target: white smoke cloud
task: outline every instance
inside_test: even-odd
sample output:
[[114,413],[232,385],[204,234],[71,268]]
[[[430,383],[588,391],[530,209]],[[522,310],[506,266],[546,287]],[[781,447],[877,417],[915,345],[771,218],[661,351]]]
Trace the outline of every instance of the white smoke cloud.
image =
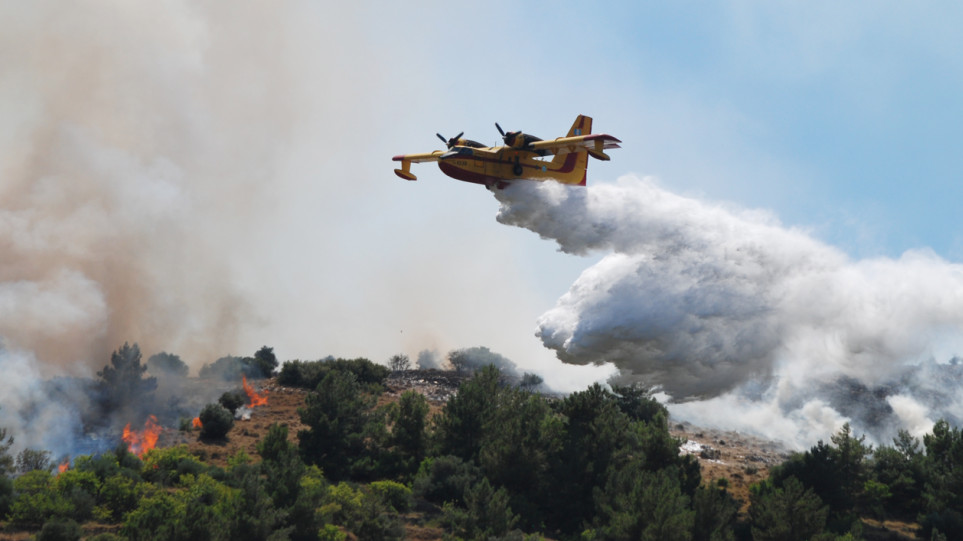
[[674,412],[704,422],[763,433],[797,445],[825,438],[847,420],[881,439],[904,427],[917,433],[931,418],[961,416],[960,404],[924,398],[946,394],[952,374],[932,383],[929,395],[913,368],[924,365],[935,371],[963,348],[963,268],[925,251],[908,252],[898,259],[853,260],[798,229],[784,227],[769,213],[738,209],[671,194],[649,179],[623,178],[616,184],[580,188],[551,183],[520,183],[496,194],[502,205],[497,218],[501,223],[527,228],[558,243],[560,250],[574,254],[609,252],[598,263],[585,270],[554,308],[540,316],[537,334],[565,363],[616,365],[621,377],[658,386],[675,400],[691,402],[672,406]]
[[3,399],[0,409],[0,424],[14,440],[13,454],[27,448],[52,451],[55,461],[65,454],[102,450],[109,447],[113,442],[98,442],[84,436],[81,411],[88,406],[89,395],[79,379],[68,377],[50,380],[45,378],[40,369],[42,365],[28,352],[0,349],[0,370],[5,375],[0,380],[0,395]]

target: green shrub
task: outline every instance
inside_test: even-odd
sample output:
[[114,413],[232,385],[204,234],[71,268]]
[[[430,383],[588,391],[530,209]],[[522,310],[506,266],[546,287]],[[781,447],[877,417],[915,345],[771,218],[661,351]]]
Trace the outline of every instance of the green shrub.
[[[328,522],[345,527],[361,541],[378,541],[403,538],[404,530],[399,520],[388,511],[380,497],[372,493],[355,489],[343,482],[330,486],[323,505],[318,509],[318,513]],[[320,533],[337,537],[333,529],[325,527]]]
[[60,495],[68,501],[72,510],[70,517],[79,521],[84,521],[91,518],[98,494],[102,483],[93,472],[73,469],[60,473],[55,479],[55,486]]
[[347,538],[347,534],[342,531],[337,526],[330,524],[325,524],[318,533],[318,539],[321,541],[345,541]]
[[454,456],[443,456],[432,459],[426,459],[421,466],[413,484],[413,489],[415,494],[429,501],[439,504],[449,502],[462,503],[466,489],[474,484],[480,476],[478,468]]
[[139,496],[137,492],[137,482],[126,476],[117,474],[104,480],[101,486],[98,499],[109,512],[112,520],[120,520],[126,512],[136,508]]
[[248,375],[252,377],[268,378],[272,376],[278,365],[277,359],[271,347],[263,346],[255,354],[249,370]]
[[0,517],[6,516],[10,509],[10,507],[14,501],[14,487],[13,480],[5,476],[0,476]]
[[369,485],[373,493],[379,497],[385,504],[393,509],[397,512],[405,512],[411,507],[412,501],[412,490],[400,483],[393,481],[387,480],[373,482]]
[[309,389],[314,390],[327,374],[332,371],[347,372],[353,374],[358,383],[366,387],[372,385],[381,387],[391,373],[388,367],[374,363],[366,358],[358,358],[354,359],[336,359],[313,361],[302,361],[298,360],[288,361],[283,364],[278,375],[278,383],[282,385]]
[[36,537],[36,541],[79,541],[82,536],[82,531],[77,522],[71,519],[53,518],[44,523],[43,527]]
[[107,452],[97,456],[84,455],[75,458],[71,470],[93,472],[99,480],[103,481],[107,478],[116,475],[123,475],[132,479],[139,480],[143,462],[135,455],[129,452],[125,444],[123,442],[112,452]]
[[237,409],[244,405],[246,401],[245,397],[236,391],[229,391],[222,394],[218,401],[218,403],[226,409],[230,411],[232,415],[237,411]]
[[298,360],[287,361],[282,365],[277,377],[277,382],[281,385],[292,387],[308,388],[304,383],[306,375],[306,369],[307,362]]
[[43,470],[34,470],[14,479],[14,490],[17,496],[10,509],[10,520],[15,526],[25,528],[39,528],[49,519],[53,517],[69,517],[74,511],[72,504],[56,490],[51,472]]
[[208,470],[208,466],[198,460],[188,449],[187,445],[180,445],[172,447],[152,450],[146,455],[143,470],[143,478],[152,483],[156,483],[162,486],[173,486],[178,483],[182,475],[190,474],[196,476]]
[[483,478],[467,489],[464,496],[465,508],[461,508],[450,502],[445,503],[443,507],[443,522],[458,536],[468,539],[482,539],[499,538],[507,534],[519,520],[518,516],[513,513],[509,504],[509,495],[504,488],[494,489],[487,479]]
[[225,539],[240,539],[236,526],[240,517],[234,513],[232,502],[236,500],[238,494],[204,473],[198,476],[188,475],[181,476],[181,485],[175,490],[157,491],[138,501],[138,507],[126,515],[122,533],[131,541],[183,541]]
[[109,532],[104,532],[88,538],[86,541],[126,541],[126,538]]
[[211,404],[206,405],[199,415],[200,420],[202,424],[201,437],[208,439],[219,439],[225,437],[229,430],[233,427],[234,421],[234,416],[230,411],[219,404]]
[[365,393],[353,373],[341,371],[329,371],[314,392],[308,393],[305,398],[304,406],[298,410],[301,421],[309,429],[298,431],[299,449],[305,463],[318,465],[329,479],[338,481],[349,478],[362,478],[370,473],[373,465],[371,444],[376,438],[369,438],[372,418],[371,409],[376,401],[375,397]]

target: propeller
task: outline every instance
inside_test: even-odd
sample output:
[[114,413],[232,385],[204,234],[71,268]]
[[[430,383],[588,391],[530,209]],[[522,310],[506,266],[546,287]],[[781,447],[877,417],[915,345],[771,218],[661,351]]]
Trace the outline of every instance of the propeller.
[[505,132],[496,121],[495,125],[499,132],[502,136],[503,142],[507,145],[511,146],[513,141],[517,135],[518,135],[522,132]]
[[451,139],[447,139],[439,133],[436,133],[437,137],[443,141],[446,144],[448,149],[450,149],[457,144],[459,140],[465,132],[461,132]]

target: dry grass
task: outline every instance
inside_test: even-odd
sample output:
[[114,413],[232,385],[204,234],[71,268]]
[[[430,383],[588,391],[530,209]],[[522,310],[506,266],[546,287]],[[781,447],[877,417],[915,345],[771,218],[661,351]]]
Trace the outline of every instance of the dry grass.
[[787,450],[776,443],[731,432],[695,427],[687,423],[673,425],[671,431],[672,435],[690,443],[683,446],[683,452],[688,452],[698,458],[703,482],[709,483],[721,478],[728,479],[728,489],[733,496],[741,502],[740,513],[746,514],[749,503],[749,486],[767,478],[771,467],[781,463],[788,457]]

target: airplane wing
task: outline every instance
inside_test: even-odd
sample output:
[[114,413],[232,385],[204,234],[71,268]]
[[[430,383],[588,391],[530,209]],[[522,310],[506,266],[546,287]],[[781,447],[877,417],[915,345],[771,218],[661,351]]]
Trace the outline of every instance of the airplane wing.
[[582,136],[563,137],[552,140],[534,142],[525,148],[550,154],[560,154],[585,150],[592,156],[598,159],[606,161],[611,158],[603,152],[605,149],[618,148],[621,141],[613,136],[606,134],[591,134]]
[[404,179],[411,181],[417,180],[416,176],[410,172],[410,167],[411,163],[417,163],[438,161],[440,156],[447,151],[436,150],[429,153],[424,153],[401,155],[397,155],[393,157],[393,161],[401,161],[402,165],[401,169],[394,169],[396,175]]

